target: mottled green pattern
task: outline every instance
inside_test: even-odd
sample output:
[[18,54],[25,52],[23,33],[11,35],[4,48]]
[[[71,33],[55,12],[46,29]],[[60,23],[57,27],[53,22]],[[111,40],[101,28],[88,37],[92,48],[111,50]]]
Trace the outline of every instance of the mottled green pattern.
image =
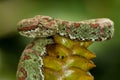
[[[22,57],[21,55],[21,60],[18,66],[18,72],[17,70],[18,79],[16,80],[43,80],[42,77],[43,79],[42,72],[42,64],[43,66],[42,62],[42,58],[38,55],[37,54],[35,51],[25,50],[23,53]],[[26,55],[30,57],[30,59],[24,60],[22,58],[26,57],[24,56]],[[22,71],[21,70],[22,67],[25,71],[24,72]]]
[[50,38],[37,38],[34,42],[33,40],[34,46],[30,49],[32,49],[40,53],[41,56],[44,56],[46,53],[46,47],[44,47],[48,44],[52,44],[53,42],[54,41]]
[[110,19],[106,18],[90,19],[82,21],[76,22],[72,21],[68,21],[59,19],[51,18],[53,17],[45,16],[38,15],[32,18],[25,19],[19,22],[18,25],[18,29],[20,34],[24,36],[32,38],[41,37],[45,37],[52,36],[56,34],[58,34],[65,37],[72,39],[76,39],[82,41],[102,41],[110,39],[113,35],[114,31],[114,24]]
[[[109,19],[105,18],[95,19],[91,19],[83,21],[75,22],[62,20],[53,18],[48,16],[43,16],[39,15],[32,18],[25,19],[19,22],[18,25],[18,30],[21,35],[32,38],[35,38],[25,49],[22,54],[18,67],[17,74],[17,80],[94,80],[94,77],[89,73],[88,72],[91,68],[95,67],[95,64],[90,60],[96,56],[86,48],[92,43],[89,41],[102,41],[110,39],[113,35],[114,31],[114,23]],[[54,37],[54,42],[53,39],[53,35]],[[50,44],[49,48],[48,44]],[[77,42],[80,41],[82,42]]]
[[45,46],[48,44],[49,44],[53,43],[52,39],[42,38],[38,38],[40,39],[36,39],[27,46],[23,52],[18,65],[17,76],[17,80],[44,80],[44,75],[42,69],[43,63],[43,59],[42,59],[45,54],[46,54],[46,50]]
[[81,25],[78,27],[76,27],[73,25],[69,27],[68,28],[67,24],[63,26],[62,24],[59,24],[58,31],[57,33],[62,36],[63,36],[67,37],[71,39],[75,39],[83,41],[103,41],[109,39],[113,36],[114,30],[113,26],[107,26],[109,25],[105,24],[104,28],[99,27],[101,26],[93,27],[89,24],[85,24],[87,23],[83,24],[79,24]]

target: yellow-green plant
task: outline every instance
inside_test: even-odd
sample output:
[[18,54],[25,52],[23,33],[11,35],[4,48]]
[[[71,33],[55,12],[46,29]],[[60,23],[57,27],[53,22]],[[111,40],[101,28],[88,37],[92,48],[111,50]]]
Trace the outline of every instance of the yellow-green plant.
[[18,65],[18,68],[16,76],[17,76],[17,80],[94,80],[94,78],[89,72],[89,70],[96,66],[95,65],[91,60],[92,59],[96,57],[96,55],[87,49],[94,41],[102,41],[110,39],[113,35],[114,30],[113,23],[110,19],[104,18],[97,19],[93,19],[82,21],[76,22],[68,21],[57,19],[47,16],[35,16],[34,18],[30,18],[26,19],[23,20],[18,23],[18,29],[20,34],[27,37],[31,37],[35,39],[29,44],[28,44],[23,52]]

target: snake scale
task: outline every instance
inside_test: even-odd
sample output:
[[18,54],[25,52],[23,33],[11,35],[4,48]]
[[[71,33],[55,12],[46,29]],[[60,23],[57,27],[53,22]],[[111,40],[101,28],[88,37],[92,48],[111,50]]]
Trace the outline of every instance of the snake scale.
[[91,19],[77,22],[64,20],[58,19],[56,19],[52,17],[47,16],[37,15],[36,17],[21,20],[18,24],[18,30],[21,35],[26,37],[33,38],[35,39],[32,42],[27,45],[22,54],[19,62],[17,72],[16,74],[17,80],[94,80],[94,77],[90,74],[89,70],[96,66],[92,61],[91,59],[95,58],[97,56],[96,55],[87,49],[93,42],[98,41],[102,41],[106,40],[111,39],[114,33],[114,22],[107,18],[105,18]]

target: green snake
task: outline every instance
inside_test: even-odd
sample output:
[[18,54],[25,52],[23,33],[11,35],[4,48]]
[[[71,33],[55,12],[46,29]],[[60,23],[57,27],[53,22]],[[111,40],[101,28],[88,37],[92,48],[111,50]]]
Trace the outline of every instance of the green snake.
[[[37,15],[38,16],[36,16],[32,18],[24,19],[18,23],[18,30],[21,35],[26,37],[33,38],[35,39],[29,44],[28,44],[23,52],[20,60],[18,66],[17,75],[16,73],[17,79],[18,80],[45,80],[44,71],[44,62],[43,60],[44,56],[48,54],[47,51],[46,46],[50,44],[54,44],[54,42],[53,38],[50,37],[57,35],[58,35],[71,40],[75,40],[83,42],[87,42],[102,41],[106,40],[111,39],[114,33],[114,24],[110,19],[106,18],[91,19],[82,21],[74,22],[75,21],[70,21],[58,19],[53,18],[53,17]],[[59,79],[57,80],[61,80],[63,79]],[[62,39],[65,40],[67,39]]]

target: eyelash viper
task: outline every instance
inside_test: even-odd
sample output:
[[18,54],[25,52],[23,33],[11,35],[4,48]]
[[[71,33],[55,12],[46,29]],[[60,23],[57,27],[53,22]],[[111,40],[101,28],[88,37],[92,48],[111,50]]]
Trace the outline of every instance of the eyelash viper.
[[47,16],[41,16],[39,15],[32,18],[24,19],[18,23],[18,30],[21,35],[31,38],[35,38],[34,39],[31,43],[27,45],[23,52],[19,62],[17,71],[16,76],[17,76],[17,80],[94,80],[94,78],[89,72],[89,70],[96,66],[95,65],[95,64],[90,60],[96,57],[96,55],[87,49],[94,41],[103,41],[112,38],[114,31],[114,25],[112,21],[110,19],[106,18],[93,19],[82,21],[76,22],[57,19]]

